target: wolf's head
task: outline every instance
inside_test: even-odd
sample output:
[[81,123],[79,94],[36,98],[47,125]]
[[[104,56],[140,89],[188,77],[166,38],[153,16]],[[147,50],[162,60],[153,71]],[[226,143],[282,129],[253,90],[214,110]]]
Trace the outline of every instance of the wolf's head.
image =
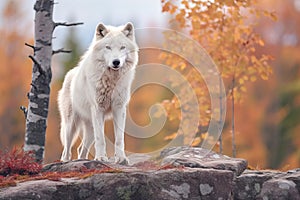
[[102,23],[98,24],[95,31],[93,50],[95,56],[97,61],[102,66],[108,67],[114,70],[118,70],[122,68],[127,68],[131,66],[135,66],[137,63],[138,57],[137,53],[138,49],[137,45],[135,41],[134,28],[133,24],[129,22],[126,25],[117,27],[107,26]]

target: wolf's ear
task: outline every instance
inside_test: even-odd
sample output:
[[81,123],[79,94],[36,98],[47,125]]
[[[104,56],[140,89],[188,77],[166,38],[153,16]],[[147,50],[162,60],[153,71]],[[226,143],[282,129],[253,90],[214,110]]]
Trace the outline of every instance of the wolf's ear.
[[127,37],[132,40],[134,40],[134,27],[132,23],[130,22],[128,22],[124,27],[123,31],[122,31],[125,35]]
[[108,30],[103,23],[99,23],[97,26],[96,30],[96,34],[97,38],[101,38],[100,39],[104,37],[105,37],[105,36],[109,31]]

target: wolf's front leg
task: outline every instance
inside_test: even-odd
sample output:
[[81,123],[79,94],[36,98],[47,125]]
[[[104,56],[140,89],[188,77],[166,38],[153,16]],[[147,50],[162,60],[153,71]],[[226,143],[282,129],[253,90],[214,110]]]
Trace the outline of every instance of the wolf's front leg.
[[125,122],[126,116],[126,108],[125,106],[119,107],[121,106],[116,106],[112,108],[113,114],[114,127],[115,139],[115,161],[116,163],[125,164],[129,164],[129,162],[126,156],[124,148],[125,148],[124,141]]
[[99,109],[97,108],[92,110],[92,122],[94,131],[95,145],[95,160],[98,160],[107,162],[108,160],[106,153],[106,145],[104,131],[104,112],[103,112]]

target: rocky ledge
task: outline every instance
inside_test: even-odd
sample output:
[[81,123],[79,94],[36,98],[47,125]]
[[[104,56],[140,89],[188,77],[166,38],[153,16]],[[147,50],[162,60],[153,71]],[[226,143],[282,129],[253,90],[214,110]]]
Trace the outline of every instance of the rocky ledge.
[[261,171],[247,170],[247,161],[243,159],[235,159],[200,148],[184,147],[168,148],[161,152],[158,165],[151,161],[141,161],[138,157],[131,156],[132,166],[124,166],[96,161],[80,160],[70,162],[49,164],[44,167],[43,172],[56,172],[60,173],[72,171],[82,173],[92,170],[100,170],[85,176],[80,176],[64,178],[54,180],[50,179],[34,180],[19,183],[15,186],[8,187],[0,189],[0,199],[88,199],[92,200],[97,199],[122,199],[126,200],[133,199],[154,199],[170,200],[179,199],[210,199],[214,200],[241,199],[259,199],[266,200],[281,199],[296,200],[300,199],[300,168],[286,172],[270,171]]

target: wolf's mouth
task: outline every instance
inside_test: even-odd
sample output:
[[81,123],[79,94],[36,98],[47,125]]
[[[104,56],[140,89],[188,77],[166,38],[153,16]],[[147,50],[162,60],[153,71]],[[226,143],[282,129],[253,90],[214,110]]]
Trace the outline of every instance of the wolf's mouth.
[[120,68],[120,66],[110,66],[109,68],[115,71],[118,71]]

